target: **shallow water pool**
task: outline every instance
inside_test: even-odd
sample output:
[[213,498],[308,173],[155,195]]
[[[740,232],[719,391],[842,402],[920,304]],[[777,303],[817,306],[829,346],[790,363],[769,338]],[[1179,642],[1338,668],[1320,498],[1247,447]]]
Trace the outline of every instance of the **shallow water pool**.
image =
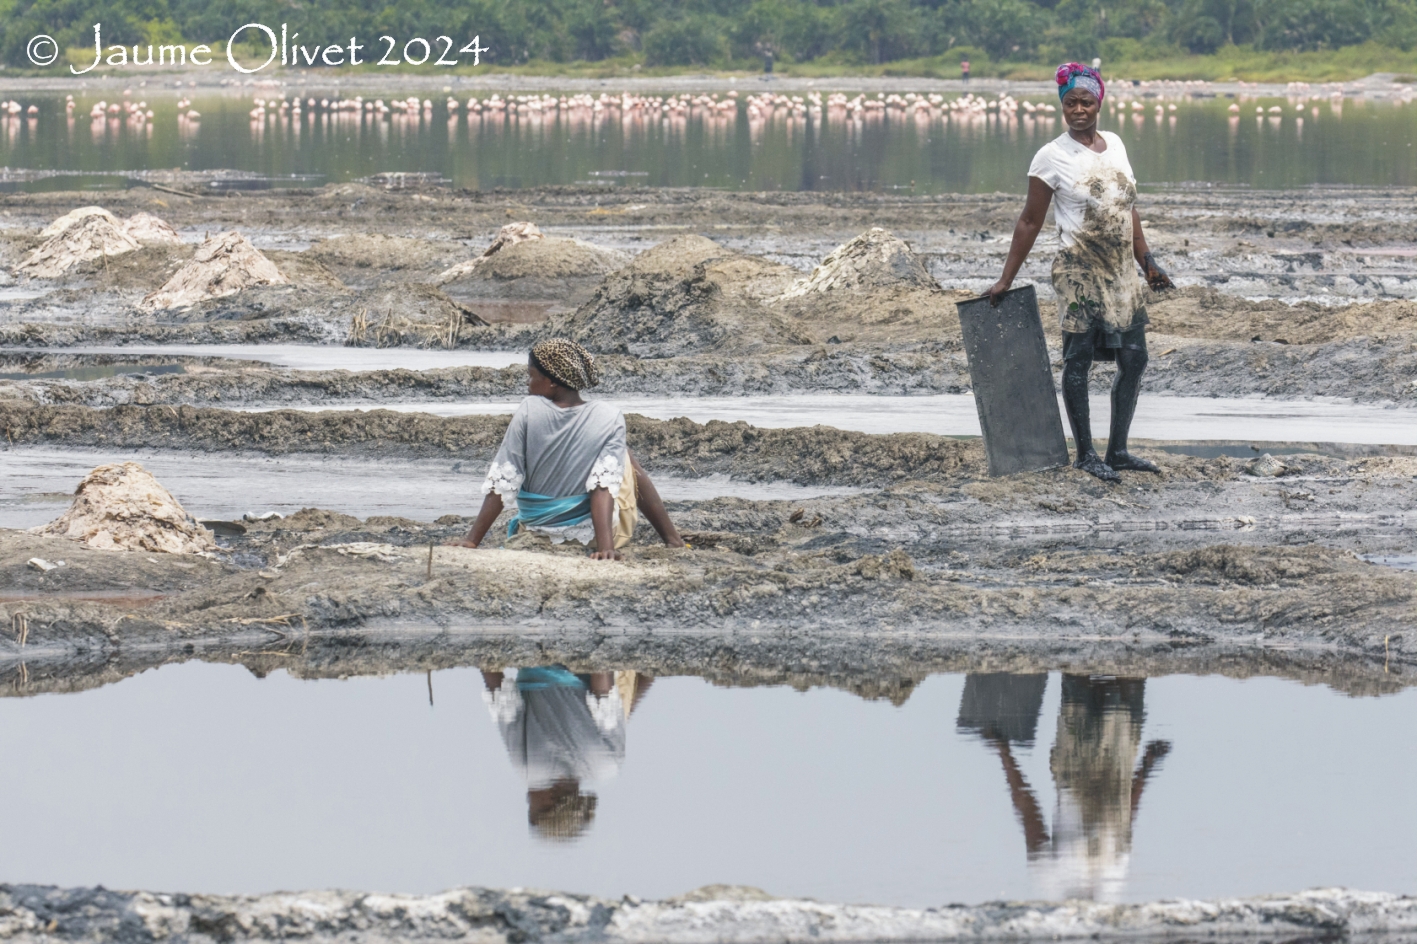
[[430,892],[457,885],[524,886],[660,898],[713,882],[749,884],[778,895],[911,905],[1074,896],[1124,900],[1245,895],[1329,885],[1410,893],[1417,874],[1417,810],[1403,799],[1417,774],[1417,755],[1398,737],[1417,715],[1417,692],[1364,698],[1271,678],[979,675],[855,681],[888,692],[893,700],[867,700],[840,689],[728,688],[694,677],[649,678],[629,671],[577,677],[553,665],[304,682],[278,671],[262,680],[238,666],[191,663],[166,667],[86,693],[0,698],[0,756],[25,759],[0,785],[0,805],[11,811],[0,866],[2,881],[216,892],[327,888]]
[[[0,451],[0,528],[30,528],[52,521],[70,505],[75,487],[96,466],[111,462],[136,461],[150,472],[199,520],[230,520],[271,511],[288,514],[310,507],[333,509],[362,518],[375,515],[398,516],[428,523],[446,514],[475,515],[482,501],[481,486],[487,463],[449,460],[406,460],[311,456],[211,455],[166,451],[27,449]],[[857,489],[827,486],[802,486],[789,483],[748,483],[717,475],[690,479],[656,475],[654,480],[664,498],[673,501],[729,496],[765,500],[791,500],[856,493]]]
[[[1417,411],[1341,400],[1287,400],[1161,396],[1142,396],[1132,426],[1133,438],[1159,440],[1234,440],[1402,445],[1417,445]],[[980,436],[977,410],[972,393],[915,396],[805,394],[768,396],[647,398],[605,397],[627,412],[662,419],[685,417],[701,423],[711,420],[742,421],[761,428],[787,428],[820,425],[871,433],[919,432],[953,436]],[[446,416],[511,414],[519,400],[499,400],[456,403],[396,403],[370,407],[356,402],[343,407],[327,404],[312,409],[386,409]],[[1090,400],[1094,434],[1104,438],[1110,421],[1109,397],[1095,393]],[[1066,416],[1059,398],[1060,417]]]

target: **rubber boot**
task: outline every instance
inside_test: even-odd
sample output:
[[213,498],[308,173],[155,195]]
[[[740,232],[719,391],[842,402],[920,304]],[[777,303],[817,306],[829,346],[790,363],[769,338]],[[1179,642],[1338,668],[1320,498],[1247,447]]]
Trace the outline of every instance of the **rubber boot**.
[[1138,471],[1159,473],[1159,467],[1147,460],[1130,455],[1127,449],[1129,431],[1139,396],[1141,381],[1148,359],[1147,351],[1127,348],[1117,350],[1117,371],[1111,390],[1112,413],[1106,464],[1114,470]]
[[1088,376],[1092,363],[1092,358],[1072,358],[1065,362],[1062,379],[1064,403],[1073,434],[1078,457],[1073,466],[1104,481],[1119,482],[1121,477],[1097,455],[1093,446],[1090,427],[1090,413],[1088,387]]

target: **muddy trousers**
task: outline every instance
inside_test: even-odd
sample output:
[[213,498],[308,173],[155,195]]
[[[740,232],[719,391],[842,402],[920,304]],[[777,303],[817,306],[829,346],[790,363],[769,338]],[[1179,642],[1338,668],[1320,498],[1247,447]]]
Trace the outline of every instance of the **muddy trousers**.
[[[1065,334],[1062,382],[1064,403],[1073,435],[1079,460],[1094,452],[1090,421],[1088,382],[1096,351],[1091,343],[1068,343],[1079,336]],[[1108,447],[1108,458],[1127,451],[1128,434],[1133,418],[1145,368],[1149,360],[1143,339],[1140,344],[1127,344],[1107,352],[1115,357],[1117,369],[1111,392],[1111,424]]]

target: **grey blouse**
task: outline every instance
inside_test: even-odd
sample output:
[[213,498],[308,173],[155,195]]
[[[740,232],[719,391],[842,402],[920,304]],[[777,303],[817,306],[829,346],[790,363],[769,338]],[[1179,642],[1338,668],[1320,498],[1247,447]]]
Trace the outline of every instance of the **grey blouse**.
[[519,489],[554,498],[571,497],[603,487],[615,492],[623,479],[626,459],[626,429],[622,411],[601,400],[563,409],[545,397],[530,396],[523,400],[514,414],[482,487],[483,495],[495,492],[505,499],[514,498]]

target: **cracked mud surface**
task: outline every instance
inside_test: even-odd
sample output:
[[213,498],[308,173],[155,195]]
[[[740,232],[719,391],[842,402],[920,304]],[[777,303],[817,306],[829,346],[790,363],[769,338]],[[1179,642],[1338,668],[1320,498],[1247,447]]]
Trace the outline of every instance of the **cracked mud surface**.
[[975,907],[959,905],[920,909],[825,904],[808,900],[778,899],[752,887],[715,885],[657,902],[628,897],[616,900],[553,892],[462,888],[431,896],[312,892],[248,896],[167,894],[0,884],[0,939],[20,942],[106,939],[125,942],[168,940],[199,942],[288,939],[370,942],[413,938],[488,942],[698,942],[727,939],[753,944],[760,941],[1039,940],[1170,940],[1182,933],[1208,939],[1270,941],[1362,940],[1376,932],[1384,940],[1407,940],[1417,926],[1417,899],[1323,888],[1296,894],[1208,902],[1178,901],[1140,905],[1107,905],[1092,903],[995,902]]

